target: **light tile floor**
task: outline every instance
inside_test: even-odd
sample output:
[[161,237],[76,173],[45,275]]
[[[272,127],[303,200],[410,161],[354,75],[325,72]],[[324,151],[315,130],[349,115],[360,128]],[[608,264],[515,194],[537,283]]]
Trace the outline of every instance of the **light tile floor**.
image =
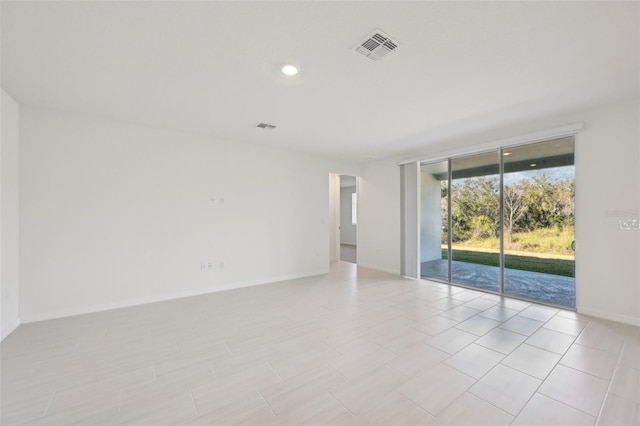
[[3,425],[131,424],[136,425],[188,424],[221,424],[284,425],[312,424],[555,425],[640,425],[640,329],[560,310],[437,283],[404,279],[338,261],[326,275],[74,317],[22,325],[1,344],[1,421]]

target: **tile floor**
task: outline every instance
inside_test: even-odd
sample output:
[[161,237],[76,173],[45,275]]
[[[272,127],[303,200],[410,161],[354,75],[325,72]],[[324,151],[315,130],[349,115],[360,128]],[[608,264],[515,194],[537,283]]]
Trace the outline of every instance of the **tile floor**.
[[640,425],[640,329],[570,312],[432,282],[408,280],[338,262],[327,275],[68,318],[22,325],[1,344],[1,421],[3,425],[200,424],[305,425],[309,424],[450,425]]

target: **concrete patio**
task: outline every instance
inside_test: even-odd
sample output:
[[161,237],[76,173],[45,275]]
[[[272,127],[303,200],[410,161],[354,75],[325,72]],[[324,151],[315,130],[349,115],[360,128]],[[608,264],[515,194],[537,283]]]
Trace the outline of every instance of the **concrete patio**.
[[[574,278],[556,275],[505,268],[505,294],[575,308],[575,282]],[[496,292],[500,292],[500,269],[497,267],[458,261],[452,261],[452,283],[458,283]],[[433,278],[444,281],[448,281],[448,261],[443,259],[421,262],[421,277],[425,279]]]

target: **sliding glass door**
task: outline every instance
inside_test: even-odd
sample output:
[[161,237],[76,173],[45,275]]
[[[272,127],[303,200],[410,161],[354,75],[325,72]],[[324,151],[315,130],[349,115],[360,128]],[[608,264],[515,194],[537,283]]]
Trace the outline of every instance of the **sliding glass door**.
[[542,142],[452,158],[434,163],[423,163],[420,167],[420,253],[421,277],[568,307],[575,307],[574,256],[574,140],[573,136]]
[[452,254],[451,271],[451,281],[496,292],[500,292],[500,181],[499,177],[500,173],[499,156],[497,151],[451,159],[451,250]]
[[574,272],[575,268],[574,241],[575,216],[574,211],[574,142],[573,137],[559,139],[511,148],[503,150],[504,172],[504,293],[559,305],[575,307],[575,291]]

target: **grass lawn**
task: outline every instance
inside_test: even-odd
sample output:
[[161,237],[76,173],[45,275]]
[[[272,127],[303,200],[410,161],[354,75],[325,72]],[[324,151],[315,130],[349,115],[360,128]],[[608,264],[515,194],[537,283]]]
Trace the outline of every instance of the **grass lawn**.
[[[535,257],[521,256],[505,254],[505,267],[509,269],[514,269],[551,274],[570,277],[574,277],[575,261],[571,260],[555,259],[548,259]],[[499,266],[499,254],[475,251],[457,250],[452,250],[452,260],[494,266]],[[447,260],[447,249],[442,249],[442,258]]]
[[[505,251],[517,251],[555,255],[573,256],[574,254],[571,245],[574,239],[574,227],[571,226],[564,229],[552,228],[538,229],[531,231],[518,232],[512,235],[511,240],[505,234]],[[488,237],[486,238],[469,238],[463,241],[454,241],[454,245],[464,248],[493,250],[498,251],[500,247],[500,241],[498,237]]]

